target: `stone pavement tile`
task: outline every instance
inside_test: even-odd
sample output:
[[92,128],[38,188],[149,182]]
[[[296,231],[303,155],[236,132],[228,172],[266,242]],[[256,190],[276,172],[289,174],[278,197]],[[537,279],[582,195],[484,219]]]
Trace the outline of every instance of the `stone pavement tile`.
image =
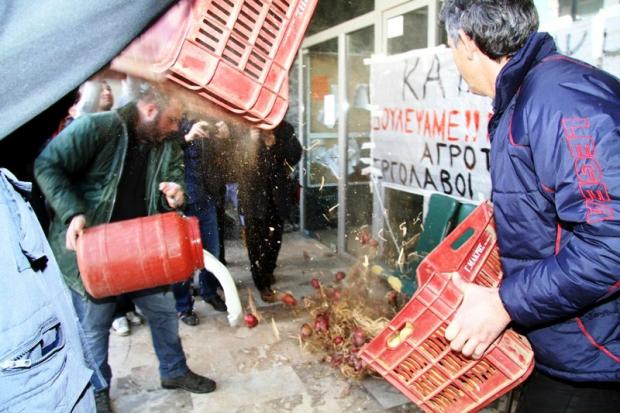
[[168,390],[161,388],[159,376],[159,372],[155,364],[154,366],[142,366],[133,368],[127,375],[113,377],[113,384],[111,396],[116,413],[130,413],[155,412],[159,413],[178,412],[191,412],[193,407],[191,395],[189,392],[177,390]]
[[246,347],[234,350],[231,350],[232,356],[235,360],[237,364],[237,371],[241,373],[247,373],[254,370],[258,371],[286,365],[290,365],[310,358],[310,356],[301,353],[299,348],[295,342],[291,340],[283,340],[270,344],[263,344],[252,347]]
[[398,406],[406,405],[410,403],[409,399],[403,395],[400,391],[382,378],[370,377],[362,382],[363,387],[367,390],[384,409],[389,409]]
[[266,370],[254,371],[246,374],[238,373],[233,373],[226,377],[220,377],[218,381],[218,389],[213,393],[206,395],[192,395],[194,412],[232,412],[239,411],[243,406],[258,405],[277,399],[288,398],[303,393],[304,389],[302,383],[290,366],[281,366]]
[[240,407],[233,413],[282,413],[286,412],[297,413],[320,413],[349,412],[379,412],[376,406],[372,406],[348,404],[343,404],[337,399],[325,400],[325,403],[318,405],[312,405],[312,396],[306,393],[301,394],[288,397],[274,399],[264,403],[254,404]]
[[304,403],[304,399],[308,399],[308,396],[304,394],[299,394],[291,396],[273,399],[263,403],[245,405],[234,410],[234,413],[269,413],[292,412],[311,412]]
[[309,405],[306,402],[306,406],[311,410],[304,411],[321,412],[355,412],[359,411],[368,412],[380,412],[384,409],[362,388],[358,382],[343,378],[338,370],[334,369],[326,363],[315,361],[295,364],[293,368],[303,383],[307,394],[310,396]]
[[153,413],[179,413],[192,412],[193,406],[192,396],[189,392],[178,390],[170,390],[160,389],[156,391],[142,391],[124,395],[120,398],[112,397],[113,408],[119,413],[142,413],[146,412]]
[[384,410],[384,412],[391,413],[420,413],[423,411],[422,410],[412,403],[408,403],[410,404],[405,404],[398,406],[393,407],[389,409]]
[[130,336],[121,337],[112,332],[110,333],[109,350],[109,360],[114,376],[118,372],[122,372],[126,369],[130,369],[137,365],[145,365],[152,364],[157,365],[157,360],[152,345],[149,326],[145,324],[138,326],[133,326]]

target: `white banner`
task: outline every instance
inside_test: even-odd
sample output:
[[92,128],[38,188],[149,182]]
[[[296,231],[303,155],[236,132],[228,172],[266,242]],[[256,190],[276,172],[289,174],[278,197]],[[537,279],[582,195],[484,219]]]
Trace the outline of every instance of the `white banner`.
[[[491,115],[491,99],[470,95],[452,59],[451,51],[443,46],[386,57],[374,57],[370,60],[371,70],[372,144],[372,172],[373,178],[401,186],[443,193],[461,198],[480,200],[488,198],[490,194],[488,123]],[[542,29],[553,36],[560,52],[606,70],[620,77],[620,4],[600,10],[596,16],[584,21],[573,22],[569,19],[560,19]]]
[[372,157],[374,178],[408,187],[434,191],[462,198],[478,200],[488,198],[490,194],[488,123],[491,113],[491,100],[468,93],[467,86],[462,80],[452,59],[451,51],[444,46],[440,47],[414,51],[389,57],[376,57],[371,60],[371,102],[373,110],[372,125]]

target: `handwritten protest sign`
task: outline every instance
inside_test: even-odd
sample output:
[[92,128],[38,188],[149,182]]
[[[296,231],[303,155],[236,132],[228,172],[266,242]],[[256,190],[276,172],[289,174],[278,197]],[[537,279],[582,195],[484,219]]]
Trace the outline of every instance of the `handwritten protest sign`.
[[488,198],[490,194],[489,157],[490,144],[487,134],[487,126],[491,113],[490,99],[467,93],[467,86],[462,80],[453,61],[450,50],[442,46],[388,57],[374,58],[371,63],[371,102],[373,106],[372,131],[373,148],[372,157],[374,178],[409,187],[433,191],[468,199]]
[[[443,46],[371,59],[372,148],[372,178],[406,187],[438,192],[466,199],[480,200],[490,197],[489,153],[490,143],[486,132],[491,113],[491,99],[470,94],[452,59],[451,51]],[[603,9],[591,19],[575,22],[559,19],[557,23],[545,28],[555,39],[559,52],[584,61],[608,71],[616,76],[620,75],[620,5]]]

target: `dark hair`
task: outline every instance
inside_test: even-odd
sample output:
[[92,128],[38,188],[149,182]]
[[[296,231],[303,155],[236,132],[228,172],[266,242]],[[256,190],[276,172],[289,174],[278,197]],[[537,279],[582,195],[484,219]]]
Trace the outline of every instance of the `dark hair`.
[[441,13],[441,20],[445,25],[448,35],[455,45],[459,40],[459,29],[463,30],[476,44],[485,55],[496,61],[503,57],[511,57],[523,46],[530,35],[537,31],[539,22],[537,12],[532,0],[445,0]]

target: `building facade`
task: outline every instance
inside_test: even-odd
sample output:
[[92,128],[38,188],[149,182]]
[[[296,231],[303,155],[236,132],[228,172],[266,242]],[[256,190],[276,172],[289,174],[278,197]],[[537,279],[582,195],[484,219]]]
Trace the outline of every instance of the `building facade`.
[[[301,186],[300,221],[302,230],[341,253],[356,255],[360,252],[356,237],[360,229],[367,228],[376,237],[386,240],[388,231],[398,239],[407,229],[410,233],[419,231],[430,193],[442,192],[463,202],[477,203],[485,197],[484,187],[489,169],[472,169],[469,174],[445,184],[443,189],[439,183],[429,184],[430,177],[417,176],[408,168],[406,180],[388,179],[385,175],[393,170],[376,162],[380,144],[388,152],[416,151],[405,142],[386,147],[376,126],[382,121],[377,105],[385,94],[390,92],[392,72],[384,78],[377,69],[380,65],[400,64],[408,71],[411,79],[416,81],[412,68],[418,57],[431,52],[441,54],[441,45],[446,43],[446,36],[438,17],[443,2],[436,0],[360,0],[352,2],[319,2],[312,22],[291,73],[291,103],[287,118],[295,124],[305,150],[299,176]],[[620,0],[535,0],[541,22],[540,30],[550,32],[555,38],[561,52],[588,62],[620,76]],[[446,158],[459,151],[464,155],[464,165],[471,166],[464,149],[446,145]],[[483,108],[477,116],[483,120],[476,131],[481,137],[486,135]],[[425,75],[432,80],[433,70],[441,70],[432,63]],[[475,148],[482,166],[484,150],[483,145]],[[475,111],[462,110],[469,123]],[[461,88],[460,84],[441,84],[442,88]],[[473,182],[479,182],[476,190],[466,187]],[[435,65],[448,64],[436,59]]]

